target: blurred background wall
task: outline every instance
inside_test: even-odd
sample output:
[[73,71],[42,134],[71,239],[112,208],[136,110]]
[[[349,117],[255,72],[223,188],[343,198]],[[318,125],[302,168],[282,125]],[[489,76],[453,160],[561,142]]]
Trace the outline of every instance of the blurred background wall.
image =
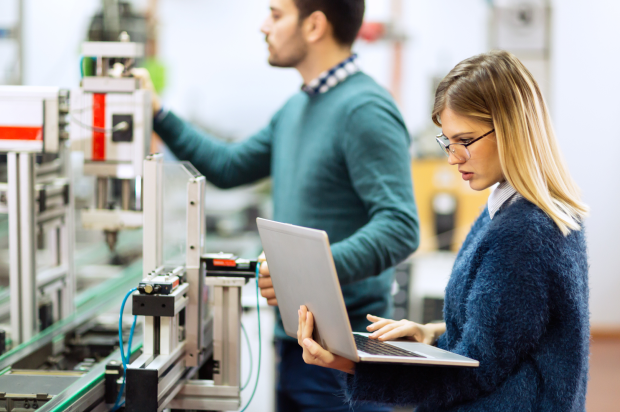
[[620,113],[620,79],[616,74],[616,68],[620,62],[619,52],[620,26],[617,21],[620,16],[620,2],[605,0],[579,1],[554,1],[553,57],[552,64],[552,110],[559,139],[571,171],[581,188],[585,199],[591,208],[591,216],[586,223],[590,259],[591,311],[591,322],[594,327],[620,327],[620,266],[617,261],[620,254],[620,181],[616,177],[618,154],[606,142],[616,142],[620,134],[614,124]]

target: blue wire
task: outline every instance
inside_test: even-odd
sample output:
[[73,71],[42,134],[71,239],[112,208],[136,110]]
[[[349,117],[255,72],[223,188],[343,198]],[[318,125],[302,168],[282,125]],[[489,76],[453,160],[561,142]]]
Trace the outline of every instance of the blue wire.
[[250,341],[246,330],[242,322],[241,324],[241,328],[246,340],[247,345],[249,353],[250,367],[250,369],[247,380],[243,386],[241,387],[241,391],[242,391],[246,388],[249,383],[251,379],[253,368],[252,350],[250,345]]
[[252,393],[250,398],[248,402],[241,412],[245,412],[251,403],[256,391],[258,384],[260,374],[261,360],[261,351],[262,347],[261,336],[260,308],[259,303],[259,293],[258,282],[259,276],[260,262],[257,262],[256,269],[256,300],[258,320],[259,349],[257,375],[255,385]]
[[[126,301],[137,288],[133,288],[128,292],[123,300],[119,317],[119,343],[121,355],[121,359],[123,364],[123,381],[115,404],[111,411],[113,412],[119,409],[126,401],[120,402],[126,381],[126,371],[128,362],[131,355],[131,346],[137,318],[137,316],[134,316],[134,320],[131,328],[128,342],[127,355],[126,357],[124,353],[122,335],[122,318]],[[256,266],[256,292],[259,344],[259,349],[257,375],[255,385],[252,393],[248,402],[241,412],[243,412],[248,408],[252,401],[257,389],[260,373],[262,348],[261,333],[260,311],[259,298],[259,291],[258,284],[260,265],[259,261]],[[247,339],[247,333],[242,325],[243,332],[245,333]],[[243,390],[249,381],[249,378],[248,381],[242,388]],[[249,337],[248,339],[248,348],[249,346]],[[250,350],[250,357],[251,355],[251,348]]]
[[127,355],[125,355],[123,346],[122,331],[122,321],[124,310],[125,304],[130,295],[138,289],[134,288],[127,293],[122,302],[119,318],[119,343],[121,355],[121,359],[123,366],[123,381],[120,389],[114,406],[111,411],[113,412],[119,409],[125,401],[121,403],[120,401],[125,388],[127,364],[128,365],[131,354],[131,348],[137,317],[135,315],[132,325],[128,341]]

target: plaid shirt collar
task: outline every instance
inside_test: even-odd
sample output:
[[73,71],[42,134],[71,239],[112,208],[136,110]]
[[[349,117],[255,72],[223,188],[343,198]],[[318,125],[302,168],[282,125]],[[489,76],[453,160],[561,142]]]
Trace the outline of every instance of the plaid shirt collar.
[[343,81],[351,75],[358,72],[359,68],[356,63],[357,57],[356,53],[352,55],[340,63],[328,70],[322,73],[316,78],[306,85],[302,85],[301,89],[309,95],[313,95],[325,93]]

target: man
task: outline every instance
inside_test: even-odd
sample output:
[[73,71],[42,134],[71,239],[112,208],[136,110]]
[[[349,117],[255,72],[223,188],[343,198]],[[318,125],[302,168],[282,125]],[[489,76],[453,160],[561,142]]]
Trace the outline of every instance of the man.
[[[294,95],[274,116],[265,128],[245,141],[234,144],[225,144],[199,132],[171,112],[162,110],[158,98],[154,99],[154,130],[180,159],[188,160],[215,185],[224,188],[247,184],[271,175],[273,182],[274,220],[325,230],[332,244],[332,252],[353,330],[365,331],[367,313],[389,318],[391,311],[392,267],[409,256],[418,246],[418,217],[413,197],[408,148],[410,139],[402,118],[390,95],[371,78],[359,71],[351,47],[363,21],[364,0],[270,0],[271,13],[262,26],[268,44],[270,65],[278,67],[294,67],[303,79],[302,91]],[[285,335],[278,312],[275,335],[280,359],[277,392],[278,412],[315,410],[350,411],[343,402],[340,377],[329,370],[305,364],[297,341]],[[271,306],[277,304],[267,265],[263,263],[258,287]],[[354,411],[383,411],[391,408],[367,405],[355,407]]]

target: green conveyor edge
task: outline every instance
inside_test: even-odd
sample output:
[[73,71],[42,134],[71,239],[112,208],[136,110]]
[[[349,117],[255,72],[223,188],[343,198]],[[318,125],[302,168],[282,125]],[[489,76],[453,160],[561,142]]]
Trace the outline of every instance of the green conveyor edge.
[[[89,382],[87,383],[78,391],[71,397],[65,400],[54,408],[48,412],[59,412],[63,411],[70,406],[89,391],[95,386],[102,380],[104,379],[105,374],[105,370],[95,377]],[[140,341],[132,348],[130,356],[135,354],[139,350],[142,348],[142,342]],[[78,381],[72,385],[72,386],[80,382]],[[70,387],[65,390],[72,389]]]
[[[118,277],[112,278],[96,287],[98,293],[83,297],[78,307],[77,311],[83,311],[101,305],[103,309],[108,309],[116,305],[120,307],[121,300],[129,289],[134,286],[142,277],[142,261],[138,260],[120,272]],[[22,343],[8,352],[0,356],[0,363],[6,358],[18,352],[33,342],[45,336],[51,335],[68,323],[71,323],[77,315],[72,315],[56,323],[47,329],[34,336],[30,341]],[[105,373],[102,373],[87,383],[77,381],[83,386],[76,394],[53,409],[53,411],[61,411],[81,397],[96,384],[103,379]],[[132,350],[132,354],[141,349],[142,343],[136,340],[136,345]],[[65,390],[73,389],[70,387]]]

